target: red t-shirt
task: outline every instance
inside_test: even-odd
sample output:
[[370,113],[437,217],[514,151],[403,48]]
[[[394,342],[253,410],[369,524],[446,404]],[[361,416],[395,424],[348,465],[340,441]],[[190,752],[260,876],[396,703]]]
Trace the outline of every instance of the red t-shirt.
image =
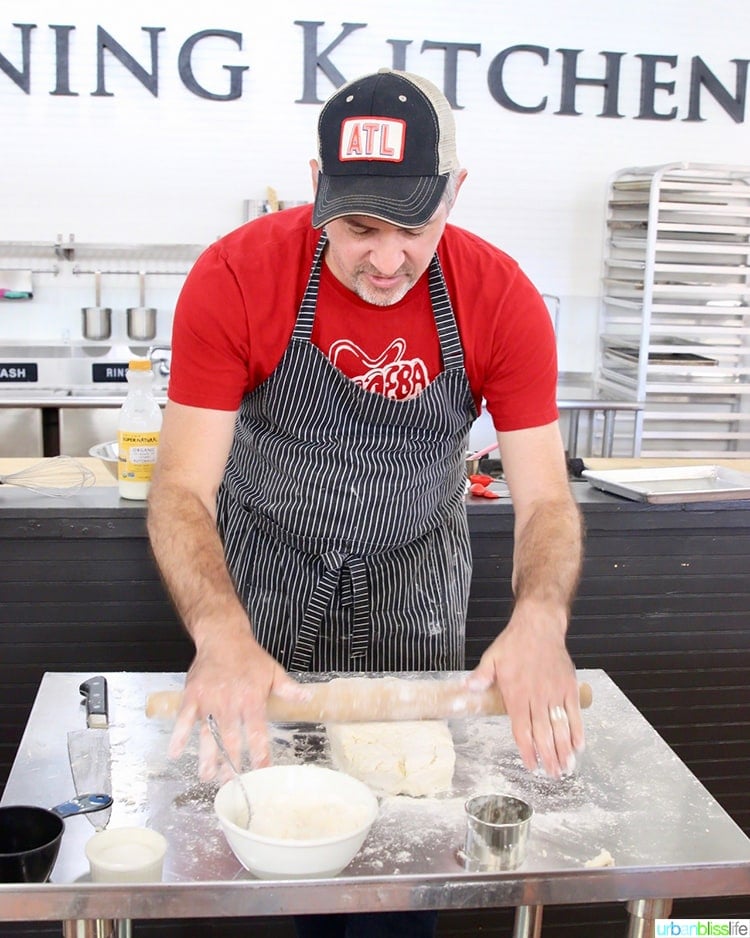
[[[259,385],[275,370],[289,343],[320,232],[312,228],[310,205],[263,216],[219,239],[199,257],[184,284],[175,310],[169,398],[184,405],[223,410],[237,410],[244,395]],[[464,352],[466,369],[478,410],[484,398],[497,430],[511,430],[544,425],[557,419],[556,394],[557,368],[555,339],[550,316],[543,299],[513,259],[483,239],[449,224],[437,249],[456,318]],[[337,280],[323,263],[312,341],[341,371],[371,391],[402,399],[415,395],[443,369],[426,275],[396,304],[385,307],[369,305]]]

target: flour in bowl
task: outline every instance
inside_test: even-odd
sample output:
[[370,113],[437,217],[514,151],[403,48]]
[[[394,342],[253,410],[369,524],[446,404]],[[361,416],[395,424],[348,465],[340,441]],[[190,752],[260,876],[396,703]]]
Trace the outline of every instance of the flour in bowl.
[[372,809],[366,804],[349,804],[323,799],[296,805],[291,803],[288,795],[264,797],[262,801],[254,800],[252,817],[248,832],[257,836],[287,840],[316,840],[347,836],[362,828],[371,819]]

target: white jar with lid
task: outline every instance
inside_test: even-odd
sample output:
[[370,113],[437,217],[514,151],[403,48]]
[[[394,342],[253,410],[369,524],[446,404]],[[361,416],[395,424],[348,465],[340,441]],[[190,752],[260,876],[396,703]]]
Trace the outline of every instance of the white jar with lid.
[[128,393],[120,412],[118,427],[118,485],[120,497],[142,501],[147,498],[157,454],[162,420],[161,409],[153,394],[153,373],[150,360],[131,360],[127,371]]

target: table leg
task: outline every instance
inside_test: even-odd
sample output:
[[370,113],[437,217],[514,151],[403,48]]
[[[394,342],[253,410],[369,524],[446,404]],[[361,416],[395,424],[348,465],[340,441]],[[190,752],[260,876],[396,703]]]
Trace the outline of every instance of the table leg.
[[543,905],[526,905],[516,907],[513,934],[512,938],[540,938],[542,931]]
[[63,938],[132,938],[132,922],[128,919],[78,919],[76,920],[67,920],[62,923]]
[[50,457],[60,455],[61,449],[60,424],[60,413],[58,407],[41,407],[42,433],[43,456]]
[[580,412],[579,410],[570,410],[569,415],[567,455],[571,458],[576,458],[578,449],[578,439]]
[[615,410],[606,409],[604,412],[604,425],[602,437],[602,450],[601,454],[603,458],[608,458],[612,456],[614,439],[615,421]]
[[661,899],[632,900],[627,903],[629,918],[626,938],[653,938],[656,918],[668,918],[671,913],[673,900],[666,898]]

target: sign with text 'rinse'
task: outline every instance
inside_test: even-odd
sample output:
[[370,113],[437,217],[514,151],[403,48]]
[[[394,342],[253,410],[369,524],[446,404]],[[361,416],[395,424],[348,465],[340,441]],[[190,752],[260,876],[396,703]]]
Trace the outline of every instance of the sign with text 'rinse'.
[[126,382],[127,378],[128,362],[123,362],[119,363],[113,362],[107,363],[92,363],[92,383],[117,383]]

